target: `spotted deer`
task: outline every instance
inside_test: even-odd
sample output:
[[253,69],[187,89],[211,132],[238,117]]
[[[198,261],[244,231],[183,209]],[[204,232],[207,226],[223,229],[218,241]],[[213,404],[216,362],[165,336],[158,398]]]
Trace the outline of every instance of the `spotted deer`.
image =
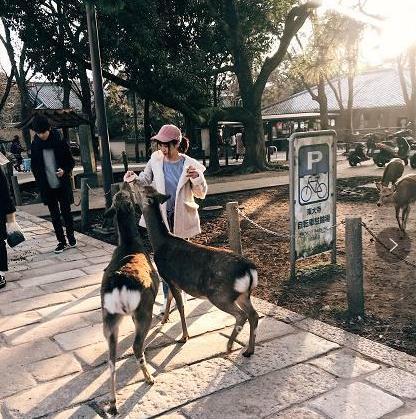
[[153,384],[154,380],[147,367],[144,352],[144,342],[151,324],[153,307],[159,284],[159,277],[144,249],[136,224],[134,198],[128,185],[124,183],[120,191],[114,195],[112,205],[105,213],[106,217],[116,216],[119,235],[119,242],[113,253],[112,258],[104,273],[101,288],[101,298],[104,334],[107,340],[109,349],[109,364],[111,384],[111,396],[109,413],[117,414],[116,401],[116,376],[115,369],[119,324],[124,316],[131,316],[135,325],[135,334],[133,346],[134,355],[138,360],[147,384]]
[[[206,298],[215,306],[221,310],[234,316],[236,320],[235,326],[227,343],[227,352],[231,351],[234,340],[243,327],[248,318],[250,326],[250,334],[248,346],[243,355],[249,358],[254,352],[256,331],[258,324],[258,315],[251,302],[250,297],[252,291],[257,285],[258,280],[256,266],[246,258],[230,251],[196,244],[170,234],[161,216],[160,205],[168,200],[168,196],[157,192],[152,186],[143,186],[137,178],[129,183],[136,196],[145,220],[154,254],[154,258],[159,274],[168,284],[180,314],[182,326],[182,335],[181,342],[185,342],[189,339],[180,289],[193,296]],[[167,321],[169,315],[170,297],[163,321]]]

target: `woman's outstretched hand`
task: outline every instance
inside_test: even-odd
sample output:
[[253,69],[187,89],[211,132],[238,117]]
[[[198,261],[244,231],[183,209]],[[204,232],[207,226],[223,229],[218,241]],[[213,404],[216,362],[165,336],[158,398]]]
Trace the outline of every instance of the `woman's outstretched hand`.
[[123,178],[123,181],[128,183],[132,182],[136,179],[136,175],[134,171],[128,170],[125,174]]
[[192,165],[187,168],[186,176],[193,179],[197,178],[200,175]]

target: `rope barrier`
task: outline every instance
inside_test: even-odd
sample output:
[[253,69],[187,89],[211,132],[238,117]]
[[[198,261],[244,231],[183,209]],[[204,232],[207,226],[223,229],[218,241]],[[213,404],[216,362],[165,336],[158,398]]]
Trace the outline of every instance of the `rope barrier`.
[[392,255],[398,259],[399,260],[405,263],[406,265],[411,266],[416,268],[416,264],[403,258],[391,251],[391,249],[386,245],[378,238],[374,232],[372,232],[370,228],[363,222],[361,222],[361,223],[364,228],[374,239],[379,244]]
[[[361,223],[363,227],[374,239],[378,243],[386,250],[392,255],[409,266],[416,268],[416,263],[409,261],[393,252],[391,252],[391,249],[381,241],[371,229],[363,221]],[[238,212],[240,216],[251,224],[255,227],[267,233],[286,240],[290,240],[292,237],[291,235],[279,233],[264,227],[260,225],[248,217],[242,210],[238,209]],[[344,219],[338,223],[324,228],[326,230],[332,229],[337,227],[345,223]]]
[[[104,196],[104,197],[111,193],[111,189],[104,193],[104,195],[101,193],[97,191],[96,191],[87,184],[87,186],[89,190],[93,195],[98,196]],[[80,206],[81,202],[81,196],[78,203],[74,202],[74,204],[76,207]],[[73,190],[73,192],[75,191],[77,190]]]
[[[238,212],[240,216],[259,229],[272,235],[279,237],[283,239],[290,240],[293,236],[286,234],[278,233],[272,230],[265,228],[249,218],[242,210],[238,209]],[[323,230],[329,230],[337,227],[340,225],[345,223],[344,221],[340,221],[339,223],[326,227],[319,227]]]

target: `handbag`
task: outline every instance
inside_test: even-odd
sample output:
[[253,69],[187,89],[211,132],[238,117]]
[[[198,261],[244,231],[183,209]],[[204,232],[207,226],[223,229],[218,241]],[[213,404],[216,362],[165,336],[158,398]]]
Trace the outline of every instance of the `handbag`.
[[7,234],[7,238],[6,240],[9,246],[12,248],[25,241],[25,237],[21,230],[19,225],[15,222],[11,222],[13,223],[6,223]]

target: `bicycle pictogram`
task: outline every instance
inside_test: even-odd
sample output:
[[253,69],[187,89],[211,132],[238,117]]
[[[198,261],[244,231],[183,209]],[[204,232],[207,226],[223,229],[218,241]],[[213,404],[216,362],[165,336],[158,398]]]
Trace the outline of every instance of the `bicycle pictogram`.
[[308,177],[307,184],[301,189],[300,196],[302,203],[306,203],[310,202],[313,196],[317,197],[321,200],[327,197],[328,188],[326,183],[320,180],[320,174],[316,175],[312,175]]

